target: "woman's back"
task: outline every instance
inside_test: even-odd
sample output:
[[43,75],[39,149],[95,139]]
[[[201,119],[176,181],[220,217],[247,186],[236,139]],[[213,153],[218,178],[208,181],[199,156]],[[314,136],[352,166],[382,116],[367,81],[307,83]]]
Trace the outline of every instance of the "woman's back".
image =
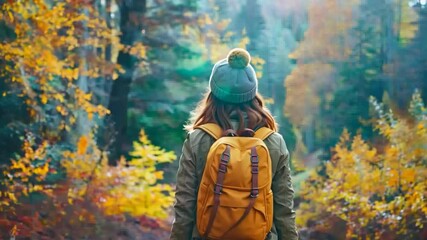
[[[191,124],[187,126],[189,133],[184,143],[177,176],[175,215],[175,219],[172,230],[171,239],[185,240],[190,239],[200,239],[207,236],[200,236],[196,226],[196,208],[198,191],[205,167],[208,153],[215,139],[204,131],[196,128],[207,123],[214,123],[224,130],[233,129],[240,133],[246,128],[256,130],[262,127],[266,127],[276,131],[276,124],[272,116],[264,106],[262,99],[257,92],[257,82],[255,73],[248,60],[240,61],[239,56],[243,54],[239,49],[236,58],[232,57],[235,55],[232,51],[226,60],[222,60],[215,65],[211,74],[210,85],[211,90],[198,106],[191,120]],[[294,194],[291,181],[289,163],[289,154],[285,142],[280,134],[276,132],[263,140],[269,151],[271,160],[271,189],[273,193],[274,201],[273,227],[267,239],[289,239],[293,240],[298,238],[295,226],[295,214],[293,210],[293,198]],[[244,64],[237,65],[232,61],[245,62]],[[221,221],[220,218],[214,221]]]

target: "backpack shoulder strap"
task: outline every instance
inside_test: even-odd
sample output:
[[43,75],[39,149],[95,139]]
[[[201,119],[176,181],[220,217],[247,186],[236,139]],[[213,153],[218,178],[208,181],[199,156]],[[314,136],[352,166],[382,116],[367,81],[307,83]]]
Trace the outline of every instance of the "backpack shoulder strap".
[[219,125],[212,123],[208,123],[195,127],[196,129],[200,129],[204,131],[217,140],[218,139],[222,136],[222,133],[223,131]]
[[264,140],[272,134],[275,132],[269,128],[265,127],[262,127],[260,128],[256,131],[254,137],[256,138],[260,138],[258,139]]

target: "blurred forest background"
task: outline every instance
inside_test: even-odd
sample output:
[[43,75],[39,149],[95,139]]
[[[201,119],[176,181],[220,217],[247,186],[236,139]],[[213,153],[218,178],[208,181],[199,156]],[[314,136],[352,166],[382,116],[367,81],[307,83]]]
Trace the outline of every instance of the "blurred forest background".
[[206,89],[212,65],[225,56],[231,48],[242,47],[249,51],[259,79],[259,89],[276,119],[291,151],[296,197],[297,221],[302,239],[427,239],[427,110],[424,103],[427,99],[427,6],[426,0],[300,0],[296,1],[262,0],[1,0],[0,29],[0,239],[19,239],[167,239],[173,214],[171,209],[177,161],[186,134],[182,126]]

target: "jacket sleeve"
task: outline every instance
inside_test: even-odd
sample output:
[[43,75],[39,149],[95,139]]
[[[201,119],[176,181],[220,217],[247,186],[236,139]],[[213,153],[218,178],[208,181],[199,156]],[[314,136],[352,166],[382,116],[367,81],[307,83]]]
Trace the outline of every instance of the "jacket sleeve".
[[172,240],[188,240],[192,238],[192,231],[195,223],[196,213],[197,187],[196,168],[194,155],[191,149],[191,145],[189,135],[183,144],[182,153],[179,160],[179,166],[177,174],[177,180],[175,196],[176,200],[174,205],[175,217],[172,227],[170,238]]
[[276,228],[279,240],[298,240],[298,235],[295,223],[295,212],[293,208],[294,191],[292,186],[290,168],[289,157],[289,153],[285,143],[282,137],[280,139],[280,157],[277,169],[273,179],[272,185],[272,189],[274,198],[274,212],[273,216],[274,224]]

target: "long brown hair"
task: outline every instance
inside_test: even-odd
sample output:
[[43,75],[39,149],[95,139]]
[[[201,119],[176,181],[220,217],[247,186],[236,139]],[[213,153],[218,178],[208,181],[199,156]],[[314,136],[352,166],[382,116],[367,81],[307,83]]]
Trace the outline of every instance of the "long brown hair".
[[239,131],[243,130],[245,118],[244,113],[246,113],[247,119],[247,128],[254,129],[261,127],[267,127],[277,132],[277,124],[270,112],[265,106],[264,101],[261,95],[257,93],[256,97],[250,101],[243,103],[235,104],[222,101],[217,98],[209,91],[205,94],[204,98],[200,101],[195,109],[191,114],[190,121],[185,127],[188,132],[203,124],[208,123],[217,123],[223,130],[232,129],[231,119],[230,115],[232,113],[237,115],[239,122]]

